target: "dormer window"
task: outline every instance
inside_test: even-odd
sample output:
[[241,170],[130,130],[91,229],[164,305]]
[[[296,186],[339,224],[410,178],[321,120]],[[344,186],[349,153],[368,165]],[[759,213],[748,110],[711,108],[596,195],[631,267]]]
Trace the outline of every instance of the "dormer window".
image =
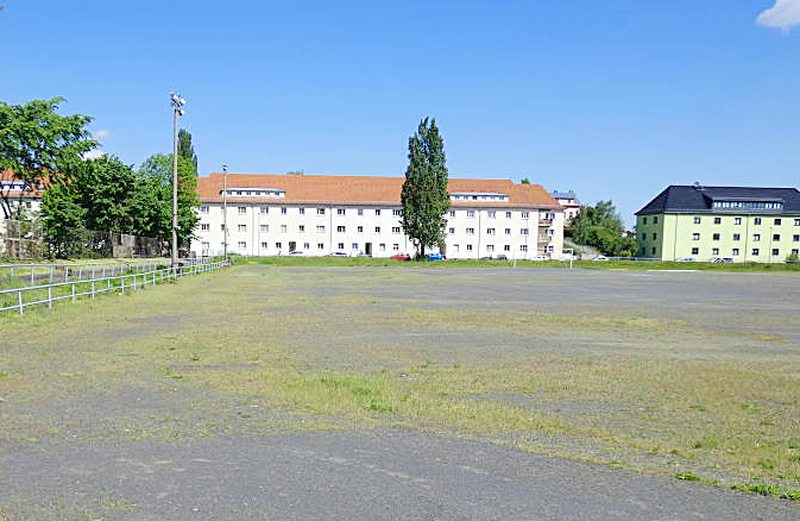
[[285,198],[285,190],[273,188],[252,188],[248,189],[236,188],[228,188],[226,192],[228,196],[242,196],[272,198]]

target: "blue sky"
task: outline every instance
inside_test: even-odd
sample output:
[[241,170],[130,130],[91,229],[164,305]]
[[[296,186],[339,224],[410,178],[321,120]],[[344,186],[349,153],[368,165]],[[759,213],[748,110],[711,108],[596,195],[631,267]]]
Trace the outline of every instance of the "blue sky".
[[629,224],[633,213],[668,184],[684,183],[798,186],[800,155],[800,26],[800,0],[658,0],[509,1],[305,2],[235,1],[156,2],[1,0],[6,9],[0,12],[0,100],[13,103],[60,95],[68,98],[60,112],[91,114],[104,151],[136,165],[154,152],[170,152],[172,135],[169,92],[177,88],[189,102],[181,124],[192,133],[202,176],[229,162],[232,172],[279,173],[302,168],[306,173],[403,175],[407,160],[407,140],[423,116],[435,116],[444,135],[451,176],[518,178],[525,176],[551,190],[574,189],[585,202],[612,198]]

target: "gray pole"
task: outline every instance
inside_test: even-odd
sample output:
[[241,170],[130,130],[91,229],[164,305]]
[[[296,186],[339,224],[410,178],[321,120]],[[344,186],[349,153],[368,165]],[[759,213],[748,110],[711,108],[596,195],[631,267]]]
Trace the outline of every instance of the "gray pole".
[[222,165],[224,176],[223,205],[223,226],[224,230],[223,239],[224,256],[227,260],[227,244],[228,238],[227,215],[227,193],[228,167],[227,163]]
[[178,194],[178,155],[177,126],[179,109],[175,107],[174,114],[173,154],[173,169],[172,192],[172,243],[171,262],[172,266],[177,265],[178,254],[177,235],[178,220],[177,216]]

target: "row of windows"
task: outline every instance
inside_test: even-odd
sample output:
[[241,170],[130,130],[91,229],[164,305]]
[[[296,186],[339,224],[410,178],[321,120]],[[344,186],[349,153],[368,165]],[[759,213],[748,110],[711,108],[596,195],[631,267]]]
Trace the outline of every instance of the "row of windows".
[[[739,248],[732,248],[731,251],[731,256],[736,257],[740,255],[741,251]],[[771,251],[771,255],[774,257],[780,257],[780,248],[773,248]],[[759,256],[761,253],[760,248],[752,248],[751,253],[752,256]],[[720,248],[712,248],[710,254],[715,256],[720,255]],[[700,255],[700,248],[696,247],[691,249],[691,255]],[[800,249],[792,249],[791,252],[792,255],[797,255],[800,253]]]
[[[491,244],[488,244],[484,247],[486,248],[486,252],[491,253],[495,252],[495,245]],[[452,248],[455,253],[460,252],[461,244],[453,244]],[[528,245],[519,245],[519,251],[524,252],[528,252]],[[465,244],[465,251],[473,251],[473,244]],[[511,252],[511,245],[503,245],[503,252]],[[549,246],[549,251],[553,251],[553,246]]]
[[[701,238],[701,233],[692,233],[692,241],[699,241]],[[781,241],[781,234],[772,234],[772,241],[777,242]],[[720,241],[721,233],[713,233],[712,236],[712,240],[716,241]],[[761,234],[753,234],[753,242],[757,242],[761,241]],[[800,242],[800,234],[795,234],[791,237],[794,242]],[[737,233],[732,235],[733,241],[739,241],[742,235]],[[657,238],[655,232],[653,235],[653,239]],[[646,239],[646,234],[643,234],[643,239]]]
[[[734,225],[742,225],[742,217],[732,217]],[[762,225],[762,217],[756,217],[752,219],[754,225]],[[778,226],[782,225],[782,218],[773,218],[773,226]],[[703,218],[699,216],[695,216],[693,219],[694,224],[702,224]],[[722,223],[723,217],[713,217],[713,223],[718,225]],[[652,216],[652,224],[658,224],[658,216]],[[794,226],[800,226],[800,218],[794,218]],[[645,225],[648,223],[648,217],[642,217],[642,224]]]
[[[248,213],[248,206],[238,206],[237,209],[238,214],[243,215]],[[555,219],[555,213],[548,213],[541,216],[542,220],[551,220]],[[336,208],[337,215],[343,216],[348,214],[347,208]],[[270,214],[270,207],[266,206],[261,206],[259,210],[261,214]],[[210,206],[200,206],[200,214],[208,214],[210,211]],[[497,211],[487,211],[486,216],[491,219],[497,218]],[[392,209],[392,216],[397,217],[402,217],[402,211],[399,209]],[[326,208],[316,208],[316,215],[326,215]],[[520,217],[524,219],[529,218],[529,211],[520,211]],[[475,210],[467,210],[467,218],[475,218]],[[303,207],[298,207],[299,215],[305,215],[307,208]],[[281,214],[287,214],[288,210],[286,206],[279,208]],[[505,217],[510,219],[513,215],[513,211],[505,211]],[[359,208],[356,211],[358,216],[363,216],[365,209]],[[381,216],[381,209],[374,209],[374,216]],[[450,210],[449,214],[451,218],[456,217],[456,210]]]
[[[496,228],[486,228],[486,235],[496,235],[497,233]],[[465,230],[466,235],[475,235],[475,228],[467,227]],[[519,230],[519,234],[524,236],[529,234],[529,228],[522,228]],[[504,228],[504,235],[512,235],[512,228]],[[448,233],[452,235],[456,233],[456,229],[457,228],[453,227],[448,228]],[[549,235],[554,235],[554,230],[548,230],[547,233]]]
[[[271,227],[265,223],[259,226],[260,233],[269,233]],[[247,224],[237,224],[237,232],[247,233]],[[210,224],[204,223],[200,225],[201,231],[210,231]],[[315,227],[317,233],[325,233],[325,225],[319,225]],[[486,235],[496,235],[496,228],[486,228]],[[518,233],[524,236],[529,235],[529,228],[521,228]],[[337,233],[346,233],[346,226],[336,226]],[[401,227],[391,227],[392,234],[397,234],[401,233]],[[288,233],[288,225],[280,225],[280,233]],[[467,235],[475,235],[475,228],[466,228],[465,230]],[[298,233],[305,233],[306,229],[306,225],[298,225]],[[510,228],[504,228],[505,235],[512,235],[512,229]],[[357,233],[364,233],[364,226],[357,226]],[[377,226],[373,228],[375,233],[381,233],[381,227]],[[547,230],[547,236],[554,236],[554,230]],[[455,234],[455,228],[453,226],[447,231],[451,234]],[[224,231],[225,224],[221,224],[219,230]],[[645,233],[643,238],[647,238]],[[655,233],[653,238],[655,239]]]
[[783,202],[769,202],[747,201],[713,201],[713,208],[724,208],[728,209],[733,208],[756,209],[783,209]]

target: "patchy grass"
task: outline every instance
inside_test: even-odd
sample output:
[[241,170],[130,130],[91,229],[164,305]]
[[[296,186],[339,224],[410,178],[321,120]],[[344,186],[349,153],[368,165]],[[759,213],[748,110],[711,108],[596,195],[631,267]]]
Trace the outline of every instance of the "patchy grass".
[[[239,267],[181,281],[154,292],[138,292],[129,298],[88,301],[33,315],[0,317],[0,393],[7,401],[24,402],[32,411],[55,397],[79,400],[93,389],[114,394],[140,388],[170,401],[186,392],[204,392],[248,404],[246,409],[197,400],[190,413],[180,410],[143,419],[127,411],[111,411],[113,422],[104,428],[121,430],[124,439],[208,437],[246,423],[258,433],[276,429],[365,428],[396,425],[478,438],[541,452],[616,464],[647,472],[731,485],[757,478],[789,498],[800,485],[800,361],[789,344],[752,336],[711,334],[698,323],[669,316],[658,318],[616,309],[610,296],[591,314],[573,312],[568,306],[546,310],[532,306],[467,307],[455,297],[499,283],[467,277],[432,279],[426,270],[286,270],[279,266]],[[21,442],[30,439],[46,440],[73,432],[74,428],[42,415],[7,414],[0,429],[0,439]],[[433,287],[453,290],[446,299],[423,298],[418,292]],[[782,350],[780,356],[760,354],[766,348]],[[743,351],[727,354],[732,342]]]

